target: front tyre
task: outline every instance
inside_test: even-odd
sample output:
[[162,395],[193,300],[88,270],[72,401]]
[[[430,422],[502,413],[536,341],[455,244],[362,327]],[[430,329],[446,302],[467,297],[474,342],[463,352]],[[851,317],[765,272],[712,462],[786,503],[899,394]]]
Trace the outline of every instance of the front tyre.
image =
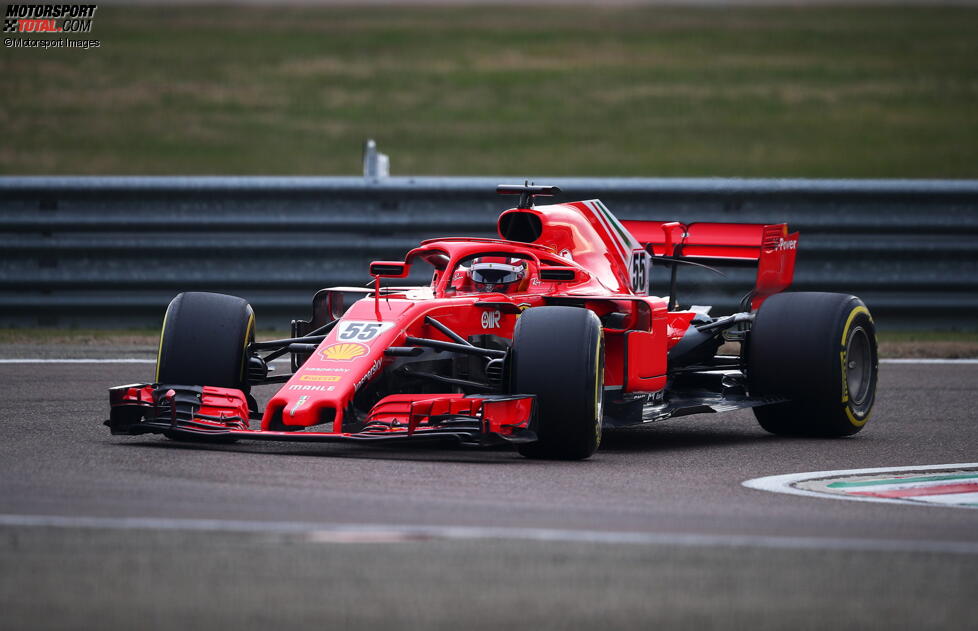
[[576,460],[590,457],[598,448],[601,438],[604,374],[604,339],[600,321],[594,313],[586,309],[554,306],[533,308],[523,312],[516,324],[510,360],[511,388],[514,393],[536,395],[538,441],[519,445],[519,453],[530,458]]
[[855,296],[833,293],[800,292],[779,294],[767,298],[759,310],[752,326],[747,346],[748,384],[752,396],[785,396],[791,398],[788,402],[754,408],[755,417],[765,430],[779,435],[844,436],[858,433],[869,420],[874,402],[878,373],[877,343],[873,318],[864,303]]
[[168,384],[212,386],[249,391],[245,375],[248,345],[254,340],[255,320],[252,308],[244,299],[222,294],[198,292],[186,292],[176,296],[167,308],[162,330],[157,361],[156,383]]

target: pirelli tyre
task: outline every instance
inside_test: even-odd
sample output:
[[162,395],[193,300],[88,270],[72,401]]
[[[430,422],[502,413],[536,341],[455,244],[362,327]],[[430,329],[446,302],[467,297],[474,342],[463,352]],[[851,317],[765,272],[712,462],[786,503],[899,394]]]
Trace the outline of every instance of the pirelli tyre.
[[215,293],[187,292],[178,295],[171,301],[165,313],[158,352],[156,383],[234,388],[249,393],[245,374],[248,345],[254,340],[255,318],[251,306],[242,298]]
[[813,436],[846,436],[859,432],[870,418],[875,398],[878,374],[877,344],[874,321],[865,304],[855,296],[831,293],[799,292],[778,294],[765,300],[755,317],[747,342],[747,372],[750,394],[754,396],[783,396],[791,399],[787,402],[754,408],[755,417],[764,429],[774,434]]
[[600,321],[592,311],[582,308],[554,306],[533,308],[523,312],[516,324],[510,360],[511,389],[515,393],[536,395],[536,429],[539,441],[519,445],[519,452],[526,457],[567,460],[586,459],[597,450],[601,439],[604,375],[604,338]]

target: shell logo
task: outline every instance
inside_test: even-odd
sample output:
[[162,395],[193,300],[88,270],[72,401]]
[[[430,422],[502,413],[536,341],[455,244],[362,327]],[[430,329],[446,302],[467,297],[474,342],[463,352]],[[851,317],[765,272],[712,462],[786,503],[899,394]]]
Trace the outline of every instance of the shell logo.
[[368,348],[362,344],[354,343],[340,343],[330,345],[323,349],[321,353],[324,359],[336,361],[351,361],[368,353]]

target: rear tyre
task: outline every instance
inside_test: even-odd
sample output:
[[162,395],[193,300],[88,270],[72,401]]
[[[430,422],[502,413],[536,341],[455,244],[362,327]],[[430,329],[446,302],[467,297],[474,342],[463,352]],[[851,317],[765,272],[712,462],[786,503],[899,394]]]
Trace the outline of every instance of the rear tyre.
[[242,298],[215,293],[187,292],[176,296],[169,305],[164,318],[157,361],[156,383],[209,386],[239,389],[247,394],[249,390],[245,376],[247,347],[254,339],[255,318],[251,306]]
[[774,434],[808,436],[846,436],[859,432],[869,420],[874,402],[878,371],[877,345],[874,321],[865,304],[855,296],[830,293],[801,292],[775,295],[765,300],[754,319],[747,345],[748,385],[752,396],[786,396],[792,399],[788,402],[754,408],[754,414],[763,429]]
[[604,339],[600,321],[591,310],[571,307],[538,307],[523,312],[516,324],[510,362],[511,386],[514,393],[536,395],[538,441],[519,445],[518,453],[530,458],[573,460],[588,458],[598,449],[601,437],[604,373]]

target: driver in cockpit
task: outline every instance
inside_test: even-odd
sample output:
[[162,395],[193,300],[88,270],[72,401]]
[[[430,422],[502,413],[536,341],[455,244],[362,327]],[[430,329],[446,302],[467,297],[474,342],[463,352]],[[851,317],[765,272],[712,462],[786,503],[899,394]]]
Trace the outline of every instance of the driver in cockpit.
[[527,265],[525,260],[498,256],[486,256],[473,259],[468,269],[458,269],[453,285],[458,291],[486,293],[512,293],[524,290],[528,283]]

